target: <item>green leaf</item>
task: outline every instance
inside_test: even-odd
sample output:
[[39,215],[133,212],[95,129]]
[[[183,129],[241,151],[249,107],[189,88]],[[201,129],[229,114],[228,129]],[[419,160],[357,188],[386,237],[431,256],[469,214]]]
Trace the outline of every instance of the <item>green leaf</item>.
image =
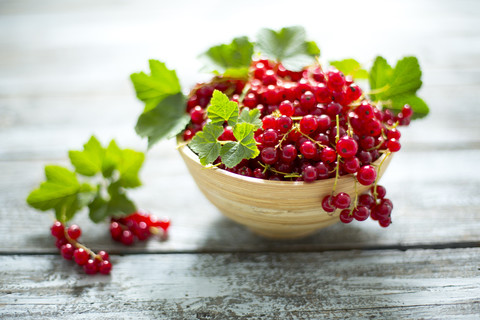
[[111,177],[114,171],[117,170],[119,174],[118,180],[121,186],[125,188],[134,188],[140,186],[141,182],[138,176],[139,171],[144,161],[145,157],[144,153],[129,149],[120,149],[114,140],[112,140],[106,150],[102,168],[102,171],[105,177]]
[[255,158],[259,153],[254,136],[255,126],[251,124],[247,123],[239,123],[234,127],[233,131],[235,138],[238,140],[234,142],[228,142],[222,146],[220,153],[222,159],[222,163],[226,166],[230,168],[235,166],[240,163],[244,159],[248,159]]
[[167,68],[165,64],[157,60],[149,60],[149,65],[151,74],[149,75],[143,72],[133,73],[130,77],[136,92],[137,98],[146,103],[146,107],[144,111],[146,112],[155,107],[161,101],[168,96],[177,94],[181,92],[181,87],[175,71]]
[[401,94],[415,93],[422,85],[421,77],[422,73],[417,59],[416,57],[406,57],[399,61],[398,61],[393,71],[392,76],[390,80],[390,88],[385,92],[379,95],[382,96],[393,96]]
[[125,188],[134,188],[140,186],[141,182],[138,176],[140,168],[141,168],[144,161],[145,157],[144,153],[135,151],[130,149],[122,149],[122,157],[120,162],[117,167],[118,172],[119,170],[120,176],[119,181],[121,186]]
[[197,154],[202,165],[206,165],[215,161],[219,157],[220,153],[221,144],[217,140],[219,136],[223,133],[223,127],[220,125],[216,125],[212,123],[208,123],[203,129],[202,131],[197,132],[192,141],[188,144],[191,149]]
[[72,164],[75,168],[77,173],[87,176],[93,176],[102,171],[102,165],[105,151],[95,136],[92,136],[88,142],[84,146],[84,151],[69,151],[69,157]]
[[160,102],[156,107],[140,115],[135,128],[137,134],[143,137],[148,137],[148,142],[149,148],[162,139],[166,137],[170,138],[178,134],[183,130],[190,120],[189,115],[185,112],[186,100],[182,93],[178,93],[167,97]]
[[86,183],[80,184],[74,172],[73,172],[61,166],[45,166],[46,181],[41,183],[40,187],[32,191],[27,198],[27,203],[34,208],[44,211],[54,209],[56,214],[57,219],[64,222],[70,220],[76,212],[92,199],[95,189]]
[[314,42],[306,41],[306,33],[304,28],[299,26],[294,26],[292,27],[282,28],[279,32],[269,29],[262,29],[257,36],[257,47],[260,52],[267,57],[281,62],[285,68],[295,71],[299,71],[304,67],[314,62],[314,57],[318,55],[320,51]]
[[262,126],[262,122],[260,119],[260,110],[255,108],[255,109],[250,110],[246,109],[243,109],[239,117],[238,122],[241,123],[248,123],[253,125],[255,129],[255,130],[261,127]]
[[308,55],[313,56],[320,56],[320,50],[316,42],[312,41],[306,41],[306,50]]
[[421,77],[422,73],[417,58],[413,57],[406,57],[398,61],[393,69],[383,57],[377,57],[371,70],[369,79],[371,89],[374,93],[369,96],[375,101],[382,101],[386,106],[398,111],[402,109],[405,104],[410,104],[414,113],[414,118],[420,118],[425,116],[429,113],[429,109],[426,103],[415,94],[422,85]]
[[331,61],[330,64],[331,65],[335,67],[339,70],[345,75],[349,75],[353,77],[355,79],[368,79],[369,75],[367,70],[363,69],[359,62],[353,59],[345,59],[343,60],[335,61]]
[[215,90],[214,92],[207,111],[208,118],[211,120],[212,124],[218,125],[222,125],[226,120],[230,126],[234,126],[237,121],[239,112],[238,103],[233,101],[230,101],[228,97],[219,90]]
[[252,61],[253,49],[253,43],[251,43],[247,37],[234,38],[230,44],[223,44],[212,47],[200,56],[206,65],[204,69],[217,74],[222,74],[229,77],[242,78],[246,77],[248,74],[248,69]]
[[136,211],[136,208],[134,204],[125,194],[120,187],[120,184],[116,183],[112,183],[108,188],[109,200],[105,199],[98,193],[93,201],[89,205],[89,216],[92,221],[96,223],[100,222],[104,220],[109,217],[120,217],[124,216],[129,215]]
[[[388,63],[383,57],[377,56],[375,60],[373,65],[369,73],[369,77],[370,89],[373,91],[377,89],[381,89],[386,88],[390,81],[393,71],[392,67]],[[372,94],[371,97],[374,100],[379,100],[375,94]]]

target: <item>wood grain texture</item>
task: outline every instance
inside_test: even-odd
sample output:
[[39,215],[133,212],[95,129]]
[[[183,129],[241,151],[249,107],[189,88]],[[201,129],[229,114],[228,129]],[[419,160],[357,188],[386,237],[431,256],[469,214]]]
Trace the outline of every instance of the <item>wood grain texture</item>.
[[472,320],[480,311],[480,249],[392,251],[388,250],[365,252],[354,251],[307,254],[303,253],[217,254],[133,255],[114,258],[115,270],[111,276],[98,276],[86,277],[74,266],[56,256],[2,256],[0,276],[0,313],[2,320],[17,317],[24,319],[57,317],[75,319],[98,317],[112,319],[116,317],[123,318],[213,319],[242,318],[270,319],[275,318],[295,319],[364,317],[381,318],[426,318],[431,319],[450,317]]
[[[477,319],[480,312],[480,196],[480,171],[476,169],[480,160],[480,2],[474,0],[331,2],[305,1],[301,7],[286,0],[275,1],[275,15],[270,3],[247,0],[233,10],[229,1],[116,1],[2,0],[0,10],[0,319],[43,319],[227,319],[231,318],[280,319],[364,318],[385,319]],[[94,249],[113,252],[114,271],[110,277],[90,277],[60,258],[48,232],[52,219],[48,214],[37,212],[25,205],[26,194],[43,179],[43,165],[50,163],[66,164],[67,149],[79,149],[92,133],[105,143],[115,137],[121,146],[145,150],[146,144],[132,131],[142,104],[136,100],[128,75],[146,68],[149,57],[167,61],[167,67],[176,69],[185,90],[208,76],[199,73],[198,54],[209,46],[245,34],[253,37],[260,27],[284,27],[283,21],[306,26],[309,37],[319,43],[324,61],[354,57],[368,66],[378,53],[392,62],[404,55],[417,55],[423,70],[421,95],[431,106],[431,115],[402,130],[402,149],[393,160],[382,181],[394,203],[393,225],[384,230],[372,221],[332,226],[303,239],[284,241],[265,240],[224,217],[198,190],[171,141],[163,142],[151,150],[141,175],[145,185],[131,194],[140,207],[173,218],[168,241],[152,241],[127,248],[111,241],[105,224],[95,225],[83,213],[74,220],[83,227],[82,240]],[[251,8],[263,16],[243,24],[245,17],[251,17]]]

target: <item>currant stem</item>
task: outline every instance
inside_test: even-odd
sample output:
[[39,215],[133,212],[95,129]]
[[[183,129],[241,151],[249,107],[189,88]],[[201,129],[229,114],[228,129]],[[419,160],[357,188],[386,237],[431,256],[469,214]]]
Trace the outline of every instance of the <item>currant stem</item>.
[[77,248],[81,248],[85,250],[92,258],[97,259],[101,261],[103,261],[103,258],[87,247],[76,240],[71,238],[68,234],[67,229],[68,228],[64,228],[64,234],[67,241]]

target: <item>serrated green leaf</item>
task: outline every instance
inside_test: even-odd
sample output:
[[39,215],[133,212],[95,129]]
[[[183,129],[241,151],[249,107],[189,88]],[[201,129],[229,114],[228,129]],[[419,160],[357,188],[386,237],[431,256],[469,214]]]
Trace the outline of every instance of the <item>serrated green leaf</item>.
[[368,73],[361,65],[359,62],[353,59],[343,59],[345,60],[331,61],[330,64],[331,65],[335,67],[339,70],[345,75],[349,75],[353,77],[355,79],[368,79],[369,74]]
[[247,123],[239,123],[234,127],[233,131],[235,138],[238,140],[234,142],[228,142],[222,146],[220,153],[221,158],[226,167],[232,168],[238,164],[244,159],[248,159],[255,158],[259,153],[254,137],[254,133],[255,129],[254,125]]
[[223,127],[220,125],[216,125],[212,123],[208,123],[203,129],[202,131],[197,132],[192,141],[188,144],[191,149],[197,154],[202,165],[206,165],[213,162],[217,159],[220,154],[220,150],[221,146],[217,139],[223,132]]
[[[253,44],[249,41],[248,37],[239,37],[234,39],[230,44],[223,44],[212,47],[200,56],[206,65],[204,69],[218,74],[222,74],[229,77],[245,77],[248,73],[248,69],[252,60],[253,48]],[[244,73],[246,69],[247,73]]]
[[260,110],[255,108],[255,109],[250,110],[246,109],[243,109],[239,116],[238,123],[248,123],[253,125],[255,129],[255,130],[261,127],[262,126],[262,122],[260,119]]
[[294,26],[292,27],[282,28],[279,32],[269,29],[262,29],[257,36],[257,47],[260,52],[267,57],[281,62],[288,70],[299,71],[304,67],[314,62],[314,57],[319,54],[319,50],[315,43],[306,41],[306,33],[304,28],[300,26]]
[[207,114],[212,124],[217,125],[222,125],[226,120],[230,126],[234,126],[237,122],[239,110],[237,102],[230,101],[228,97],[219,90],[215,90],[211,99],[210,105],[207,110]]
[[417,58],[413,57],[405,57],[397,62],[392,74],[390,81],[390,88],[385,92],[380,94],[381,99],[385,96],[393,96],[403,94],[414,93],[420,88],[422,84],[421,77],[422,74]]
[[77,211],[90,201],[93,196],[94,188],[86,183],[80,184],[74,172],[59,166],[45,166],[46,181],[41,183],[40,187],[32,191],[27,198],[27,203],[34,208],[44,211],[54,209],[58,220],[63,221],[67,221],[71,219]]
[[391,67],[383,57],[377,57],[370,72],[370,84],[371,88],[374,93],[369,96],[375,101],[382,101],[389,107],[395,110],[400,111],[406,103],[412,107],[414,114],[413,118],[420,118],[425,116],[429,113],[429,109],[426,103],[416,95],[416,91],[420,88],[422,84],[421,77],[422,73],[417,58],[413,57],[406,57],[398,61],[394,69]]
[[165,64],[157,60],[149,60],[149,65],[151,74],[149,75],[143,72],[133,73],[130,77],[136,92],[137,98],[146,103],[146,107],[144,113],[155,107],[161,101],[168,96],[177,94],[181,92],[181,87],[175,71],[167,68]]
[[69,151],[69,157],[72,164],[75,168],[77,173],[87,176],[93,176],[100,172],[101,172],[104,155],[105,151],[95,136],[92,136],[86,144],[84,144],[84,151]]
[[102,172],[103,176],[107,178],[111,177],[114,171],[117,167],[121,160],[122,154],[121,150],[113,139],[109,144],[105,151],[104,160],[102,164]]
[[140,168],[141,168],[145,158],[144,153],[135,151],[130,149],[122,149],[122,161],[118,164],[117,169],[119,171],[120,175],[119,181],[121,186],[125,188],[134,188],[140,186],[141,182],[138,176]]
[[190,120],[189,114],[185,113],[186,99],[182,93],[178,93],[165,98],[154,108],[142,114],[138,119],[135,129],[138,135],[144,137],[148,137],[148,142],[149,148],[162,139],[166,137],[173,137],[183,130]]

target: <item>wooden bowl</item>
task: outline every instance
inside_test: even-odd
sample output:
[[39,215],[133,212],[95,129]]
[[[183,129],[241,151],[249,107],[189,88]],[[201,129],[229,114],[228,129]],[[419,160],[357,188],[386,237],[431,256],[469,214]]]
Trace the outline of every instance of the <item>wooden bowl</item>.
[[[334,213],[327,213],[322,209],[321,202],[324,196],[331,194],[334,183],[334,179],[319,180],[312,183],[281,181],[272,181],[242,176],[217,168],[207,168],[201,165],[197,156],[186,145],[179,143],[179,151],[197,185],[206,197],[227,217],[247,227],[257,234],[270,238],[282,239],[303,237],[339,221],[339,209]],[[355,192],[355,184],[352,175],[345,175],[338,178],[336,192],[347,192],[354,200]],[[357,183],[357,190],[359,194],[367,191],[370,187]],[[381,169],[380,176],[384,173],[392,157],[390,156],[384,162]],[[384,156],[382,156],[373,164],[379,164]]]

